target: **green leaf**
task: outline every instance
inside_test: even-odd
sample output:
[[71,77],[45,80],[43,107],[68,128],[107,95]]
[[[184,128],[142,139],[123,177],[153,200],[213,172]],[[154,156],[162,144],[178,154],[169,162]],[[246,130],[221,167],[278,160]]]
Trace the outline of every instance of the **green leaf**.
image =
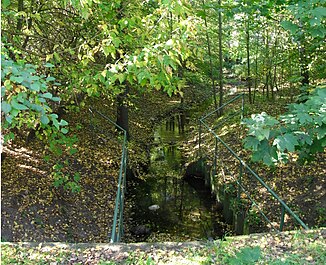
[[311,153],[315,154],[315,153],[319,152],[323,152],[325,147],[326,142],[326,138],[324,138],[317,140],[316,138],[313,143],[314,144],[312,144],[310,149]]
[[282,27],[286,30],[289,30],[293,36],[294,35],[296,34],[296,33],[299,29],[299,27],[291,22],[292,21],[283,21],[280,23]]
[[61,132],[64,134],[67,134],[68,133],[68,129],[64,128],[61,128]]
[[6,115],[6,120],[10,125],[12,123],[13,117],[12,115]]
[[28,107],[24,105],[19,103],[18,103],[14,98],[11,102],[12,107],[16,109],[17,110],[25,110],[29,109]]
[[18,109],[12,108],[11,113],[10,111],[11,116],[16,117],[19,113],[20,111]]
[[31,84],[30,89],[33,91],[35,91],[39,92],[41,88],[41,84],[39,82],[35,82]]
[[46,79],[47,82],[54,81],[56,80],[54,77],[50,76],[49,75]]
[[78,182],[80,179],[80,174],[79,173],[75,173],[73,178],[75,182]]
[[268,141],[269,140],[265,139],[260,143],[262,144],[258,145],[257,151],[254,151],[251,158],[253,162],[263,161],[266,165],[270,166],[274,164],[277,160],[278,156],[277,157],[276,147],[274,146],[270,146]]
[[319,140],[325,138],[326,134],[326,126],[324,123],[323,125],[314,129],[314,131],[317,135],[317,139]]
[[59,118],[58,117],[58,115],[54,113],[50,114],[49,115],[51,119],[51,120]]
[[55,102],[59,102],[61,100],[60,97],[52,97],[51,100]]
[[245,138],[244,143],[245,141],[244,148],[251,150],[256,151],[257,151],[258,146],[260,143],[260,141],[256,138],[252,136],[249,136]]
[[249,247],[246,247],[241,250],[236,255],[237,259],[242,262],[239,264],[252,264],[258,261],[261,255],[261,251],[259,247],[258,246],[253,248]]
[[1,110],[6,114],[10,112],[11,110],[11,105],[5,101],[4,100],[1,104]]
[[311,145],[313,141],[312,142],[312,137],[310,135],[303,132],[298,132],[297,134],[297,138],[300,145],[302,145],[306,144]]
[[313,12],[311,12],[313,17],[315,17],[320,20],[321,19],[325,17],[326,17],[326,7],[319,6],[317,7],[316,8],[311,11]]
[[68,125],[68,122],[62,119],[61,119],[59,124],[60,126],[64,126]]
[[11,1],[9,0],[3,0],[2,3],[2,7],[3,9],[7,8],[10,4]]
[[116,38],[112,38],[112,43],[114,44],[115,48],[118,48],[121,43],[121,41],[117,36]]
[[46,103],[46,99],[42,97],[40,97],[39,96],[38,101],[42,103]]
[[52,98],[52,94],[48,92],[40,95],[44,98],[51,99]]
[[112,45],[108,45],[110,46],[103,46],[103,51],[106,56],[107,56],[111,54],[112,57],[116,57],[114,55],[116,51],[115,47]]
[[48,68],[56,67],[54,65],[50,63],[46,63],[44,66]]
[[119,73],[117,76],[119,80],[120,84],[121,84],[125,81],[126,75],[122,73]]
[[11,81],[13,81],[17,83],[22,83],[24,81],[24,77],[20,76],[15,76],[11,75],[10,78]]
[[49,118],[45,115],[42,115],[40,119],[41,123],[45,125],[46,125],[50,122]]
[[278,149],[282,151],[287,150],[290,152],[294,152],[295,150],[295,146],[299,144],[296,136],[290,133],[288,133],[279,136],[274,140],[273,145],[277,146]]
[[265,139],[269,139],[270,131],[269,129],[268,129],[259,128],[252,130],[250,134],[250,135],[254,136],[259,140],[257,141],[261,141]]
[[8,133],[10,134],[5,134],[4,137],[4,144],[6,144],[9,140],[13,140],[15,137],[14,133],[12,132]]
[[70,155],[72,155],[76,153],[77,153],[78,150],[75,148],[73,148],[69,150]]
[[52,119],[53,124],[59,131],[59,123],[57,119]]

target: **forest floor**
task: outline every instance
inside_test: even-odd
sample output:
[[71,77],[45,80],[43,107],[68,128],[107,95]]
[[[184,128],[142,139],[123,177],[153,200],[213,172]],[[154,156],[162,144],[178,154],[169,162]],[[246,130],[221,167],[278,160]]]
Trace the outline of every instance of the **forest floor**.
[[[78,171],[81,176],[81,191],[77,193],[72,193],[67,190],[53,188],[52,166],[56,161],[45,161],[43,157],[44,145],[36,139],[27,144],[22,136],[3,149],[6,156],[1,166],[2,186],[1,240],[12,242],[75,242],[96,243],[107,242],[112,223],[117,183],[121,154],[121,146],[116,135],[105,135],[94,131],[91,126],[87,106],[91,106],[111,117],[115,117],[115,105],[109,101],[104,101],[97,100],[98,104],[91,101],[78,113],[70,114],[64,117],[71,125],[71,132],[77,135],[79,141],[76,145],[78,152],[72,157],[62,157],[60,162],[69,161],[67,172],[71,174]],[[325,178],[326,173],[325,154],[322,154],[317,162],[303,166],[298,166],[294,164],[282,167],[277,174],[270,170],[263,177],[268,183],[286,202],[290,204],[310,227],[325,226],[326,211]],[[136,176],[142,176],[142,166],[146,166],[148,159],[148,150],[153,137],[153,127],[161,119],[180,106],[180,97],[169,98],[163,93],[155,91],[131,100],[130,123],[131,137],[129,159],[131,169]],[[193,120],[189,127],[189,141],[184,144],[185,155],[192,158],[197,145],[197,122],[193,116]],[[183,104],[188,106],[202,103],[205,91],[200,92],[193,90],[186,97]],[[251,108],[250,112],[260,112],[266,109],[274,109],[278,112],[281,108],[274,102],[273,104],[257,105],[257,109]],[[205,108],[198,111],[205,113],[210,110]],[[229,130],[227,137],[231,136],[233,130]],[[238,131],[236,127],[233,132]]]
[[[21,241],[44,242],[54,241],[67,242],[107,242],[111,230],[122,147],[117,132],[105,133],[97,131],[92,126],[88,109],[89,105],[109,117],[115,117],[116,107],[110,100],[90,101],[78,113],[71,113],[63,118],[69,122],[72,134],[76,135],[79,140],[75,147],[79,151],[72,156],[64,156],[59,159],[62,165],[68,161],[65,173],[72,175],[77,171],[81,177],[79,184],[81,188],[80,192],[73,193],[68,190],[54,188],[53,184],[52,167],[57,161],[52,160],[48,161],[44,160],[44,148],[43,143],[36,139],[27,143],[26,136],[18,135],[15,140],[3,148],[4,159],[1,165],[1,198],[2,204],[1,221],[1,241]],[[141,174],[141,166],[147,163],[147,151],[152,141],[154,124],[178,106],[179,100],[175,98],[171,98],[160,92],[154,92],[143,95],[132,101],[132,106],[129,114],[130,120],[130,131],[132,138],[129,144],[129,165],[135,175]]]

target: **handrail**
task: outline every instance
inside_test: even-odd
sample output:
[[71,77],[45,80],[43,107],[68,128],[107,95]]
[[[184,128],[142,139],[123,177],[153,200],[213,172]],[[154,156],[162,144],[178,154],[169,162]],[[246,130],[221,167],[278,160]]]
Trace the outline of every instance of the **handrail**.
[[218,111],[231,103],[241,97],[242,97],[243,99],[244,95],[245,94],[241,93],[225,103],[221,106],[214,110],[210,112],[204,116],[201,117],[200,120],[203,120],[215,113],[218,112]]
[[120,163],[118,183],[115,205],[113,220],[112,229],[110,239],[111,244],[115,242],[120,242],[121,238],[123,235],[123,221],[124,199],[124,195],[126,188],[126,182],[127,160],[127,133],[124,129],[109,118],[100,112],[96,110],[92,110],[90,107],[89,110],[92,114],[96,113],[104,119],[108,121],[123,132],[122,154]]
[[[199,123],[200,125],[199,130],[199,134],[201,134],[201,125],[203,125],[214,137],[217,140],[240,162],[240,167],[244,166],[243,167],[250,172],[261,185],[266,188],[269,194],[270,194],[279,202],[281,206],[281,210],[280,231],[283,229],[284,221],[284,214],[286,210],[304,229],[309,229],[307,225],[297,216],[279,196],[259,177],[238,155],[233,151],[231,147],[227,144],[215,133],[213,129],[210,128],[208,124],[204,122],[205,119],[214,113],[218,111],[242,96],[243,98],[243,94],[242,94],[235,97],[220,107],[199,119]],[[238,183],[238,188],[241,188],[244,192],[244,188],[240,181],[236,180],[237,185]],[[247,197],[256,205],[258,204],[249,196]],[[242,100],[242,112],[244,108]],[[199,135],[199,142],[201,139],[201,135]],[[240,176],[242,171],[242,168],[240,168]],[[266,219],[267,218],[264,213],[263,215]],[[217,127],[215,125],[214,129]],[[199,146],[200,148],[200,141]]]

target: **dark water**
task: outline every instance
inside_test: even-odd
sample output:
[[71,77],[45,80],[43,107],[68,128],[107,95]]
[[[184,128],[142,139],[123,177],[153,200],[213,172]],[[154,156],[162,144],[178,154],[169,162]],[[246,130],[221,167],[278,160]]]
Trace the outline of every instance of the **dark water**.
[[[151,161],[150,172],[144,179],[129,190],[129,195],[133,201],[131,218],[134,226],[140,225],[149,228],[152,232],[149,237],[140,238],[141,241],[146,239],[155,241],[166,240],[193,240],[215,238],[219,237],[223,235],[223,226],[221,222],[221,215],[217,209],[215,201],[201,179],[191,178],[185,180],[183,177],[185,172],[184,161],[180,147],[186,139],[185,124],[185,117],[179,114],[177,114],[164,121],[156,128],[154,136],[154,145],[151,150]],[[160,208],[154,211],[147,208],[152,205],[158,205]]]

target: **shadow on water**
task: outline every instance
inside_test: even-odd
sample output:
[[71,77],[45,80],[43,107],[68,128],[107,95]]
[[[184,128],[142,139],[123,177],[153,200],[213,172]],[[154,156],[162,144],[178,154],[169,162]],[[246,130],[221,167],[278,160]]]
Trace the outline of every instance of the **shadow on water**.
[[151,163],[148,175],[144,179],[146,180],[136,182],[129,188],[127,197],[132,198],[132,206],[130,217],[133,228],[130,229],[131,233],[138,237],[133,240],[144,241],[147,239],[155,241],[190,240],[217,238],[223,236],[223,227],[221,213],[218,211],[216,202],[211,195],[210,191],[205,185],[203,180],[194,177],[186,178],[183,177],[185,173],[184,162],[180,146],[185,139],[186,118],[184,114],[175,114],[162,122],[156,129],[154,135],[154,144],[151,150]]

